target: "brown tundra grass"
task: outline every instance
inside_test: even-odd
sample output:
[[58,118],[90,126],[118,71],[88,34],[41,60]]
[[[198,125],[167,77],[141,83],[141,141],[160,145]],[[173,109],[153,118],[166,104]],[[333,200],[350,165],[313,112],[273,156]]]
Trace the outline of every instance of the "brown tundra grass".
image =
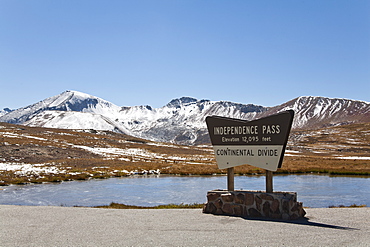
[[[162,143],[157,143],[113,132],[88,130],[67,130],[31,127],[0,123],[0,163],[33,164],[43,164],[47,166],[54,166],[67,172],[58,174],[17,174],[13,171],[0,170],[0,185],[51,182],[58,182],[72,180],[83,180],[93,178],[106,178],[116,176],[127,176],[126,171],[160,170],[161,174],[192,175],[203,175],[226,174],[227,170],[221,170],[217,167],[211,147],[185,146]],[[277,174],[304,173],[326,173],[336,175],[370,175],[370,160],[353,159],[349,160],[338,159],[333,156],[369,156],[370,130],[370,124],[363,124],[328,128],[319,130],[299,131],[292,132],[288,143],[288,149],[299,153],[292,156],[286,156],[281,169],[278,169]],[[95,150],[107,148],[121,150],[145,150],[145,155],[127,153],[104,155],[90,152],[81,146]],[[247,165],[235,166],[235,174],[242,175],[264,174],[265,170]]]

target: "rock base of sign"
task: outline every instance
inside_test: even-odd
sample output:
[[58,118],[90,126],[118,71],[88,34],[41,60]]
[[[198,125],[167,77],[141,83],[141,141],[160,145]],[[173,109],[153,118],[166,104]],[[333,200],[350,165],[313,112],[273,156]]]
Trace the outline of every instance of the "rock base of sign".
[[297,192],[279,192],[267,193],[259,191],[246,191],[242,190],[236,191],[214,190],[207,193],[207,202],[203,209],[203,213],[208,213],[218,215],[223,215],[236,216],[250,218],[266,218],[286,220],[295,220],[303,217],[306,213],[301,202],[297,202]]

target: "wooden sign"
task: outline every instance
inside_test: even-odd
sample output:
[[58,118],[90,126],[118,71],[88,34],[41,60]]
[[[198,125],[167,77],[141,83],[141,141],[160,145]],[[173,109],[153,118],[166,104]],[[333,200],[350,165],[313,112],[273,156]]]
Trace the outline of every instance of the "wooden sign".
[[206,121],[209,133],[214,150],[218,167],[224,169],[246,164],[265,169],[271,171],[275,171],[281,167],[288,138],[292,124],[294,113],[291,109],[280,113],[263,118],[251,121],[241,120],[215,116],[206,117]]

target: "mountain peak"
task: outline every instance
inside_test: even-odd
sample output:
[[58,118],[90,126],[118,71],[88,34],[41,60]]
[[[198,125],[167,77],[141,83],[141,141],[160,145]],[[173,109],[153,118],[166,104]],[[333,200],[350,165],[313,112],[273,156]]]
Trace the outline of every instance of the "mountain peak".
[[67,90],[58,95],[72,95],[76,97],[83,98],[100,98],[86,93],[74,90]]
[[117,106],[107,101],[91,95],[84,93],[76,91],[67,90],[58,95],[53,96],[36,103],[10,112],[1,117],[1,121],[12,123],[22,124],[34,117],[36,115],[43,111],[65,111],[86,112],[100,114],[104,113],[110,115],[115,112],[119,111],[120,107]]
[[8,108],[4,108],[3,110],[0,110],[0,117],[12,111],[14,111]]
[[176,108],[181,106],[182,105],[183,105],[199,101],[195,98],[189,97],[182,97],[180,98],[171,100],[166,106],[171,107],[176,107]]

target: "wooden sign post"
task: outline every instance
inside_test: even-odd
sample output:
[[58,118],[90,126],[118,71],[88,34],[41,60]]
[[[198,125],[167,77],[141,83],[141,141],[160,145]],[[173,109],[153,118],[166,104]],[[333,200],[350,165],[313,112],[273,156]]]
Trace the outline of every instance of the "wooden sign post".
[[273,172],[268,170],[266,170],[266,193],[273,193]]
[[227,175],[227,183],[228,191],[234,191],[234,167],[230,167],[232,168],[228,168],[227,171],[228,172]]
[[266,170],[266,191],[270,193],[273,192],[272,176],[272,172],[281,167],[288,138],[292,124],[294,113],[291,109],[290,110],[263,118],[251,121],[242,120],[216,116],[211,116],[206,118],[207,127],[210,135],[211,140],[214,150],[217,163],[220,169],[228,169],[228,190],[234,191],[234,172],[233,167],[246,164],[262,168]]

